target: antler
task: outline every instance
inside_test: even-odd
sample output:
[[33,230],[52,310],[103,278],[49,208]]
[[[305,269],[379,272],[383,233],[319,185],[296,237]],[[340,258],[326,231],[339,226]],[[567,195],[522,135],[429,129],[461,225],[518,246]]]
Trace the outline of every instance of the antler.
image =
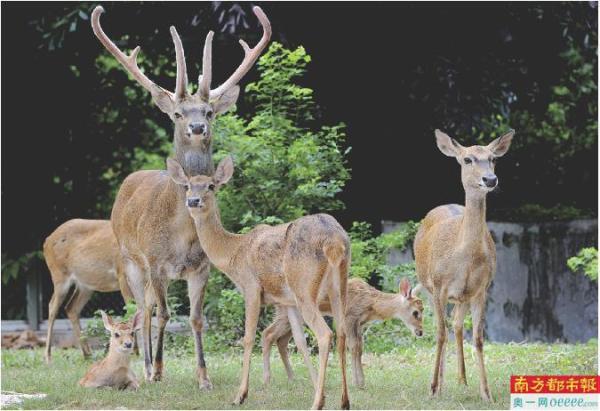
[[92,13],[92,27],[95,35],[104,46],[135,79],[141,85],[152,94],[156,93],[157,88],[167,92],[173,99],[184,97],[187,92],[187,79],[185,59],[181,41],[174,27],[171,27],[171,33],[175,47],[177,66],[177,77],[175,94],[159,86],[149,79],[140,69],[137,64],[137,56],[140,50],[139,45],[134,49],[129,56],[124,53],[113,43],[100,26],[100,16],[104,11],[103,6],[97,6]]
[[[151,81],[140,69],[137,64],[137,56],[140,50],[138,45],[129,56],[124,53],[109,39],[100,26],[100,16],[104,11],[103,6],[97,6],[92,13],[92,27],[96,36],[104,46],[138,82],[142,86],[152,94],[156,93],[157,88],[166,92],[174,99],[183,99],[187,94],[187,75],[185,58],[181,40],[175,28],[171,25],[170,30],[175,47],[177,67],[177,76],[175,93],[168,91]],[[222,84],[214,90],[209,89],[212,77],[212,41],[214,33],[210,31],[206,38],[203,56],[203,72],[199,79],[199,85],[198,92],[203,99],[207,100],[219,97],[229,89],[237,84],[252,67],[270,40],[272,32],[270,22],[260,7],[256,6],[252,9],[263,27],[263,36],[255,48],[250,48],[244,40],[239,40],[245,54],[243,61],[229,78]]]
[[[260,7],[254,6],[253,10],[263,28],[263,34],[261,39],[257,45],[251,49],[245,41],[240,39],[239,41],[244,51],[245,55],[242,62],[231,76],[222,84],[214,90],[210,90],[209,95],[210,99],[219,97],[232,87],[236,85],[251,68],[254,64],[270,40],[272,32],[270,21]],[[204,84],[206,78],[210,79],[211,74],[210,71],[210,55],[207,63],[206,44],[205,49],[203,71],[203,75],[202,79]],[[207,38],[207,44],[209,39]]]
[[209,31],[207,35],[204,47],[202,69],[202,74],[200,75],[198,92],[204,100],[208,101],[210,97],[210,86],[212,78],[212,40],[214,35],[213,31]]

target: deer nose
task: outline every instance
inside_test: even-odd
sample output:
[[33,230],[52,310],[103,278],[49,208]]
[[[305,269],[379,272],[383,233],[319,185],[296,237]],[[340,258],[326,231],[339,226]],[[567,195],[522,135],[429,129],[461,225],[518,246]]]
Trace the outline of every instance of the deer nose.
[[206,130],[206,126],[205,123],[201,122],[190,123],[189,127],[192,133],[197,135],[204,134]]
[[188,206],[193,208],[198,207],[200,203],[200,199],[196,197],[197,198],[188,198],[187,202]]
[[495,175],[490,175],[486,176],[483,176],[482,179],[484,184],[489,188],[495,187],[497,184],[498,179],[497,178]]
[[132,348],[133,345],[132,342],[128,342],[124,343],[125,348]]

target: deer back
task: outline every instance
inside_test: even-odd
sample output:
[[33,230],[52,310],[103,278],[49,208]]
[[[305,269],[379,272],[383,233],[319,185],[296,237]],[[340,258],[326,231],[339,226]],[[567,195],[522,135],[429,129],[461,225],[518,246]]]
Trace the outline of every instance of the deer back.
[[44,257],[49,267],[54,283],[61,282],[72,276],[76,282],[94,290],[106,292],[119,290],[117,275],[117,260],[119,256],[117,243],[109,220],[98,220],[72,219],[59,226],[44,242]]

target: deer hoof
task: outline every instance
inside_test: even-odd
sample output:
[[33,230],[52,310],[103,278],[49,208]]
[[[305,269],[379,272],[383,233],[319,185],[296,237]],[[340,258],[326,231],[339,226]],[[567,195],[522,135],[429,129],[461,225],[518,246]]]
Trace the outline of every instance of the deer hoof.
[[238,394],[233,402],[233,405],[242,405],[245,400],[247,396],[247,391],[246,393],[240,394]]
[[199,382],[199,389],[202,390],[209,391],[213,389],[213,386],[211,381],[207,378]]

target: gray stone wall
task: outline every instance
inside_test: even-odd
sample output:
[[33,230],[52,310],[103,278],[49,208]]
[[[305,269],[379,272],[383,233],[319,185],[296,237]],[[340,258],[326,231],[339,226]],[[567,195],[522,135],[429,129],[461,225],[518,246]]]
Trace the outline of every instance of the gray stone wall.
[[[575,220],[566,222],[552,222],[535,224],[491,222],[488,225],[496,244],[497,254],[497,274],[488,292],[488,302],[486,316],[486,335],[491,340],[501,342],[515,341],[576,342],[586,341],[598,336],[598,285],[581,274],[573,274],[566,265],[566,260],[584,247],[597,246],[597,220]],[[391,252],[388,259],[391,264],[413,261],[412,244],[409,250]],[[387,232],[397,227],[399,223],[383,221],[383,231]]]

